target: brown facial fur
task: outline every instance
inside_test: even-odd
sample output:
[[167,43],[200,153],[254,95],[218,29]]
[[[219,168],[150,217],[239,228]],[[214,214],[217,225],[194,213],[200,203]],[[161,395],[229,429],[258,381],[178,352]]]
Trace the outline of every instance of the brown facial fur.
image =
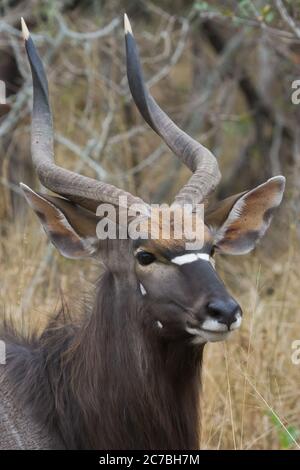
[[[162,261],[186,252],[186,245],[190,242],[198,242],[199,244],[197,251],[211,247],[213,241],[213,237],[209,228],[204,224],[202,219],[197,214],[193,213],[186,215],[183,222],[180,210],[176,209],[167,209],[170,223],[164,223],[163,215],[160,210],[153,210],[151,214],[151,219],[145,219],[140,223],[141,235],[134,245],[136,249],[140,248],[150,252]],[[179,220],[181,220],[185,229],[180,237],[176,238],[177,236],[175,227]],[[151,235],[154,233],[156,238]],[[190,226],[191,230],[187,230]]]

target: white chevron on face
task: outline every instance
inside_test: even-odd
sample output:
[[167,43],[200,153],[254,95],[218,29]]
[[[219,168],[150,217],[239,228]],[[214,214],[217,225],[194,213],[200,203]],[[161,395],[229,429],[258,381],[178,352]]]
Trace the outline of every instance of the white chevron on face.
[[209,254],[205,253],[189,253],[183,255],[177,256],[172,259],[171,258],[171,262],[180,266],[182,265],[191,263],[196,261],[200,259],[210,262],[214,265],[213,261]]

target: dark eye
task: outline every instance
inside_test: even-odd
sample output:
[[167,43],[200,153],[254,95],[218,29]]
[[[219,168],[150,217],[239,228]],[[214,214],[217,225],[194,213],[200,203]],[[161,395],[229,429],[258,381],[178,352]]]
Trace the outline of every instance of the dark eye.
[[154,260],[155,262],[155,257],[152,253],[144,251],[139,251],[136,256],[139,263],[144,266],[151,264]]

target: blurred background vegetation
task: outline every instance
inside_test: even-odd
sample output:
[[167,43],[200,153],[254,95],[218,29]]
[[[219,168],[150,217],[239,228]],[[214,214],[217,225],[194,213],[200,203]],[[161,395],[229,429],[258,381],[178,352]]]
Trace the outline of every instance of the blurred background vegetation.
[[49,316],[58,309],[63,295],[73,313],[89,294],[77,294],[79,283],[87,293],[96,272],[87,263],[68,261],[58,256],[42,235],[35,217],[28,211],[17,184],[22,181],[34,187],[39,187],[32,169],[30,148],[31,78],[20,34],[20,17],[24,16],[46,65],[54,114],[56,158],[61,165],[125,188],[151,202],[169,202],[190,174],[141,119],[132,101],[126,79],[122,17],[125,10],[130,17],[139,46],[148,85],[159,103],[180,126],[211,149],[218,158],[223,178],[214,197],[219,198],[250,188],[277,174],[283,174],[288,178],[285,200],[262,244],[250,255],[236,259],[218,259],[220,272],[244,309],[245,319],[242,331],[226,344],[209,345],[206,349],[202,422],[202,448],[279,449],[300,448],[300,408],[299,389],[300,367],[291,362],[292,342],[300,337],[299,247],[300,227],[300,157],[299,106],[292,103],[292,82],[300,78],[300,2],[288,0],[261,1],[257,0],[223,1],[177,0],[144,1],[138,0],[63,0],[45,1],[0,0],[0,79],[6,83],[8,101],[0,106],[0,315],[10,314],[25,332],[42,327]]

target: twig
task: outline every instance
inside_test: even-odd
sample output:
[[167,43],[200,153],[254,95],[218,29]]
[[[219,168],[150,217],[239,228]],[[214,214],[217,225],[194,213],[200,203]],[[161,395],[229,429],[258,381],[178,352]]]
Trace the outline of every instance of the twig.
[[22,298],[22,310],[26,312],[29,307],[31,301],[37,286],[40,283],[44,273],[53,258],[54,248],[52,244],[49,244],[46,249],[46,251],[27,289],[25,293]]
[[60,133],[55,131],[55,140],[59,143],[63,145],[71,151],[86,163],[93,169],[100,179],[105,180],[108,178],[108,174],[100,164],[92,159],[88,154],[89,153],[91,144],[88,144],[84,149]]
[[281,1],[283,0],[276,0],[276,5],[279,12],[282,18],[289,27],[295,34],[298,39],[300,39],[300,29],[296,24],[293,18],[289,15],[283,2]]
[[120,24],[120,18],[114,18],[109,24],[102,28],[92,32],[87,32],[83,33],[74,31],[69,29],[65,23],[62,16],[57,13],[56,18],[59,24],[61,30],[65,36],[75,40],[80,40],[78,41],[87,40],[93,40],[101,38],[106,36],[112,33],[116,27]]
[[270,151],[270,158],[271,174],[272,176],[276,175],[281,174],[281,167],[279,155],[282,142],[282,138],[283,126],[282,122],[280,120],[276,120],[273,131],[272,136],[272,143]]

